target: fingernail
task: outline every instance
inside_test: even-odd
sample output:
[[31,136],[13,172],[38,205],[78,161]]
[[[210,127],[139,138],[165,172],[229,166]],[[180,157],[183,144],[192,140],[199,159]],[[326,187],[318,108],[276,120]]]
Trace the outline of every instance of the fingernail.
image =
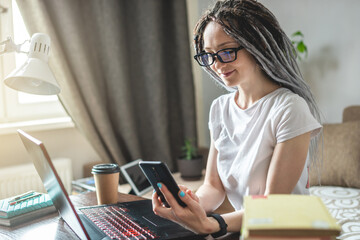
[[185,194],[182,190],[179,195],[181,196],[179,197],[184,197],[185,195]]
[[154,193],[157,191],[154,189],[153,192]]
[[161,183],[157,183],[157,186],[160,188],[162,188],[162,184]]

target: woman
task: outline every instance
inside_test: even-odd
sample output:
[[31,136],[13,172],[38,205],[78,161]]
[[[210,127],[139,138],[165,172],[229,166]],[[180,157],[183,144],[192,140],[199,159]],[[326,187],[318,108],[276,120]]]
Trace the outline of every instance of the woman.
[[[318,109],[308,86],[301,77],[296,61],[296,54],[290,41],[281,28],[272,13],[261,4],[252,0],[225,0],[218,3],[200,19],[195,29],[195,37],[196,61],[219,83],[232,91],[214,100],[210,110],[209,127],[211,135],[211,144],[204,183],[195,194],[182,185],[179,195],[188,206],[184,208],[180,207],[164,185],[161,189],[170,205],[170,209],[163,206],[156,193],[153,196],[153,209],[156,214],[177,222],[200,234],[212,234],[215,238],[229,232],[236,232],[240,231],[243,214],[243,195],[264,195],[280,193],[308,194],[308,154],[311,139],[316,136],[320,129]],[[221,215],[206,215],[216,209],[223,201],[226,195],[236,211]],[[310,156],[312,160],[314,151],[310,151]],[[316,141],[310,145],[316,148]]]

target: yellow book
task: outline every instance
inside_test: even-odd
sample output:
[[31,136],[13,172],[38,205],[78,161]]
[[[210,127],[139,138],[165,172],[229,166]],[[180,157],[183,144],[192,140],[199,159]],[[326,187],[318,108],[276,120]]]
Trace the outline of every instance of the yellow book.
[[244,215],[242,229],[242,238],[247,240],[250,239],[257,239],[260,237],[282,237],[286,238],[297,237],[321,237],[321,238],[338,236],[341,232],[341,228],[330,214],[320,198],[316,196],[302,195],[295,195],[275,194],[267,196],[246,196],[244,199]]

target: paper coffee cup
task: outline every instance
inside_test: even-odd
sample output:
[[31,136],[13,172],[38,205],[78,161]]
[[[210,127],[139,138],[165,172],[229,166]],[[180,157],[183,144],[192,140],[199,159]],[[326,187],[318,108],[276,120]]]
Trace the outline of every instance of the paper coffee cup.
[[118,193],[119,175],[120,169],[117,164],[99,164],[92,167],[92,173],[94,176],[96,192],[98,205],[107,204],[114,204],[118,202]]

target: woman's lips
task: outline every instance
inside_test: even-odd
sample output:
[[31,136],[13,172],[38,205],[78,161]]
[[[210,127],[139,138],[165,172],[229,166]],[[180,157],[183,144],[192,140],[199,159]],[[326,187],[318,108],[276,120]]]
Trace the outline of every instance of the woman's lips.
[[225,78],[231,75],[235,70],[234,70],[227,72],[223,73],[219,73],[220,76]]

